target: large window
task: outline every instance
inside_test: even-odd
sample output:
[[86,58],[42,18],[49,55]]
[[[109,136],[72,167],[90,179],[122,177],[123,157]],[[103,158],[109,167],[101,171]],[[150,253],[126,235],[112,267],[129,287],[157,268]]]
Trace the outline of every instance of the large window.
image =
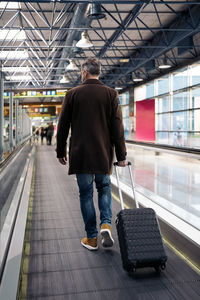
[[128,105],[129,103],[129,92],[125,92],[127,93],[124,93],[120,95],[119,96],[119,100],[121,105]]
[[169,131],[170,129],[170,115],[169,113],[165,113],[163,114],[159,114],[158,117],[158,131]]
[[195,88],[197,89],[193,89],[192,92],[192,108],[200,108],[200,88]]
[[121,105],[122,111],[123,121],[125,133],[126,138],[128,138],[129,134],[129,110],[130,112],[129,105],[129,99],[130,97],[129,92],[125,92],[127,93],[124,93],[119,96],[119,100]]
[[170,85],[169,75],[163,77],[159,79],[158,80],[158,95],[164,94],[169,92],[169,83]]
[[171,115],[173,115],[173,131],[179,131],[183,130],[187,131],[188,127],[187,124],[187,111],[182,111],[184,112],[175,112]]
[[173,106],[173,111],[183,110],[189,108],[189,103],[188,92],[184,92],[182,93],[178,93],[173,95],[173,102],[172,100]]
[[191,81],[192,85],[195,85],[200,84],[200,64],[195,65],[191,66],[190,71],[189,69],[190,75],[192,80]]
[[185,68],[183,69],[173,73],[173,89],[174,91],[177,90],[187,87],[189,85],[188,80],[188,68]]
[[150,98],[154,97],[154,82],[152,82],[146,85],[146,98]]
[[[155,98],[156,110],[155,114],[156,130],[156,143],[168,144],[170,145],[199,148],[200,150],[200,63],[195,63],[195,64],[181,69],[157,79],[145,85],[141,85],[135,93],[135,101],[144,100],[150,98]],[[139,96],[142,90],[145,94],[142,99]]]
[[170,111],[170,98],[169,96],[165,96],[163,97],[159,97],[158,102],[158,111],[159,113],[166,112]]
[[200,109],[195,109],[197,110],[192,111],[191,122],[192,120],[191,124],[192,122],[192,126],[191,130],[194,131],[200,131]]

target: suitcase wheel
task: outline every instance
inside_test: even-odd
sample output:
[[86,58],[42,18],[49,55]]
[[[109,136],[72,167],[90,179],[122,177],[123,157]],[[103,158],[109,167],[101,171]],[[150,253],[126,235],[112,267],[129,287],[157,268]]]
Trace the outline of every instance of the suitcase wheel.
[[133,274],[134,273],[136,272],[136,268],[134,266],[132,269]]
[[136,268],[134,267],[133,266],[129,272],[133,274],[134,273],[136,273]]
[[133,277],[136,272],[136,268],[134,267],[132,268],[130,268],[132,269],[128,271],[128,275],[131,277]]
[[160,273],[160,271],[165,269],[166,268],[166,264],[164,263],[160,265],[158,265],[154,267],[156,272]]
[[164,263],[162,265],[161,263],[161,268],[163,271],[166,267],[166,264]]

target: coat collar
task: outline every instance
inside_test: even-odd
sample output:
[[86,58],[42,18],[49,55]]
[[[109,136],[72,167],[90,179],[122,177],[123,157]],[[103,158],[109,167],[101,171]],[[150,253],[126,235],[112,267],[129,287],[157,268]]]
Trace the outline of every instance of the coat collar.
[[98,84],[103,85],[103,84],[100,80],[96,79],[89,79],[85,80],[82,84]]

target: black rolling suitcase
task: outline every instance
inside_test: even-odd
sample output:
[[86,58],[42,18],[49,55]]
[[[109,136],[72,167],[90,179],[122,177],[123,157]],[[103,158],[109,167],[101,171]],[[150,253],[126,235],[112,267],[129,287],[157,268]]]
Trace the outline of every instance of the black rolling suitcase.
[[136,209],[124,209],[123,199],[119,183],[119,178],[117,164],[118,163],[114,163],[121,205],[122,209],[117,215],[116,221],[116,225],[118,236],[123,267],[126,271],[131,272],[135,272],[137,268],[148,267],[154,267],[156,271],[164,270],[166,265],[167,257],[164,247],[156,214],[154,210],[150,208],[139,208],[139,206],[135,194],[132,171],[130,162],[128,162],[128,166],[130,175],[133,192],[133,196],[136,204]]

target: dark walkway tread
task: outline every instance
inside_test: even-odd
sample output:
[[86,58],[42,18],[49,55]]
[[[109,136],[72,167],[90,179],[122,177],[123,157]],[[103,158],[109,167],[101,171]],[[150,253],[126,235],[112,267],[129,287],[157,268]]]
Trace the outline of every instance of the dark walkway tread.
[[28,279],[27,299],[74,300],[100,300],[121,299],[148,300],[155,299],[170,300],[174,299],[179,300],[200,299],[200,277],[186,264],[169,249],[167,247],[167,253],[169,257],[166,270],[159,275],[155,273],[154,269],[142,269],[138,270],[134,278],[128,276],[126,272],[122,269],[119,249],[114,222],[115,216],[120,207],[117,202],[113,199],[113,234],[115,241],[114,248],[105,250],[102,246],[99,239],[99,250],[91,252],[81,246],[80,241],[85,234],[79,206],[78,190],[75,180],[75,176],[68,176],[66,167],[59,165],[55,156],[55,151],[53,147],[43,146],[39,146],[37,152],[36,172],[32,220],[29,262]]

